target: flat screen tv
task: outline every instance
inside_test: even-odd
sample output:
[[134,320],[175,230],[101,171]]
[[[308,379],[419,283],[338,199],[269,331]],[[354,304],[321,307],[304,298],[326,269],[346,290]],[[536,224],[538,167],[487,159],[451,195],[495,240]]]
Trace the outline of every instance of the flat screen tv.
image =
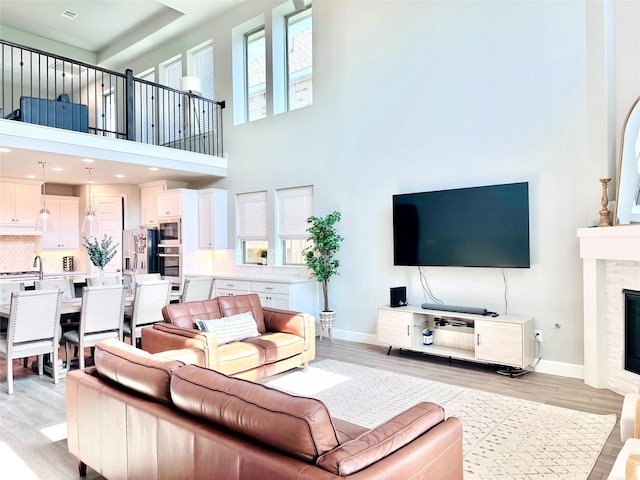
[[513,268],[530,268],[529,213],[528,182],[393,195],[393,221],[394,265],[411,266],[447,266]]

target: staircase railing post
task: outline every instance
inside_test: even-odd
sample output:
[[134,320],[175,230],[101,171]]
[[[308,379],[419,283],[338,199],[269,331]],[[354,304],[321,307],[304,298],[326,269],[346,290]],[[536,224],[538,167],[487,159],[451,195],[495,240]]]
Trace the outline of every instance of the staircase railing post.
[[126,113],[125,121],[126,123],[126,140],[135,141],[135,133],[134,122],[135,118],[134,111],[134,82],[133,71],[130,69],[126,69],[125,74],[126,78],[125,83],[125,91]]

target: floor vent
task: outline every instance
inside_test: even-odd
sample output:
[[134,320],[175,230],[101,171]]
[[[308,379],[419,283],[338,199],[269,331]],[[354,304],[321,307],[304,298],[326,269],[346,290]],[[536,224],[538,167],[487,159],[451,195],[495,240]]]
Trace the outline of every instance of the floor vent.
[[78,14],[69,10],[63,10],[60,15],[63,17],[71,19],[75,19],[78,15]]

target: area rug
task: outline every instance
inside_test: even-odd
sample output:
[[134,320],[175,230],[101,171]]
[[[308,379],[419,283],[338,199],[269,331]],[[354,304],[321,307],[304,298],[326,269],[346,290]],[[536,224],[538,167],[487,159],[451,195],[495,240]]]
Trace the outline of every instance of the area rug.
[[333,416],[371,428],[420,401],[434,402],[444,407],[447,416],[455,416],[461,419],[463,427],[464,480],[586,480],[616,422],[616,415],[597,415],[441,383],[333,360],[323,360],[310,365],[307,373],[295,370],[271,377],[262,383],[293,394],[313,397],[324,401]]

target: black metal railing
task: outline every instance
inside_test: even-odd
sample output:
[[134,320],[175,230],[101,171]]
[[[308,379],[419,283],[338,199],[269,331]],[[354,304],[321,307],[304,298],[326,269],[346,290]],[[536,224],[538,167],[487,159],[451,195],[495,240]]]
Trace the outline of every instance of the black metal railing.
[[123,74],[59,56],[0,40],[0,60],[2,64],[0,99],[0,118],[15,120],[172,148],[210,155],[223,156],[222,111],[226,102],[216,101],[151,82],[134,78],[132,70],[128,70]]

